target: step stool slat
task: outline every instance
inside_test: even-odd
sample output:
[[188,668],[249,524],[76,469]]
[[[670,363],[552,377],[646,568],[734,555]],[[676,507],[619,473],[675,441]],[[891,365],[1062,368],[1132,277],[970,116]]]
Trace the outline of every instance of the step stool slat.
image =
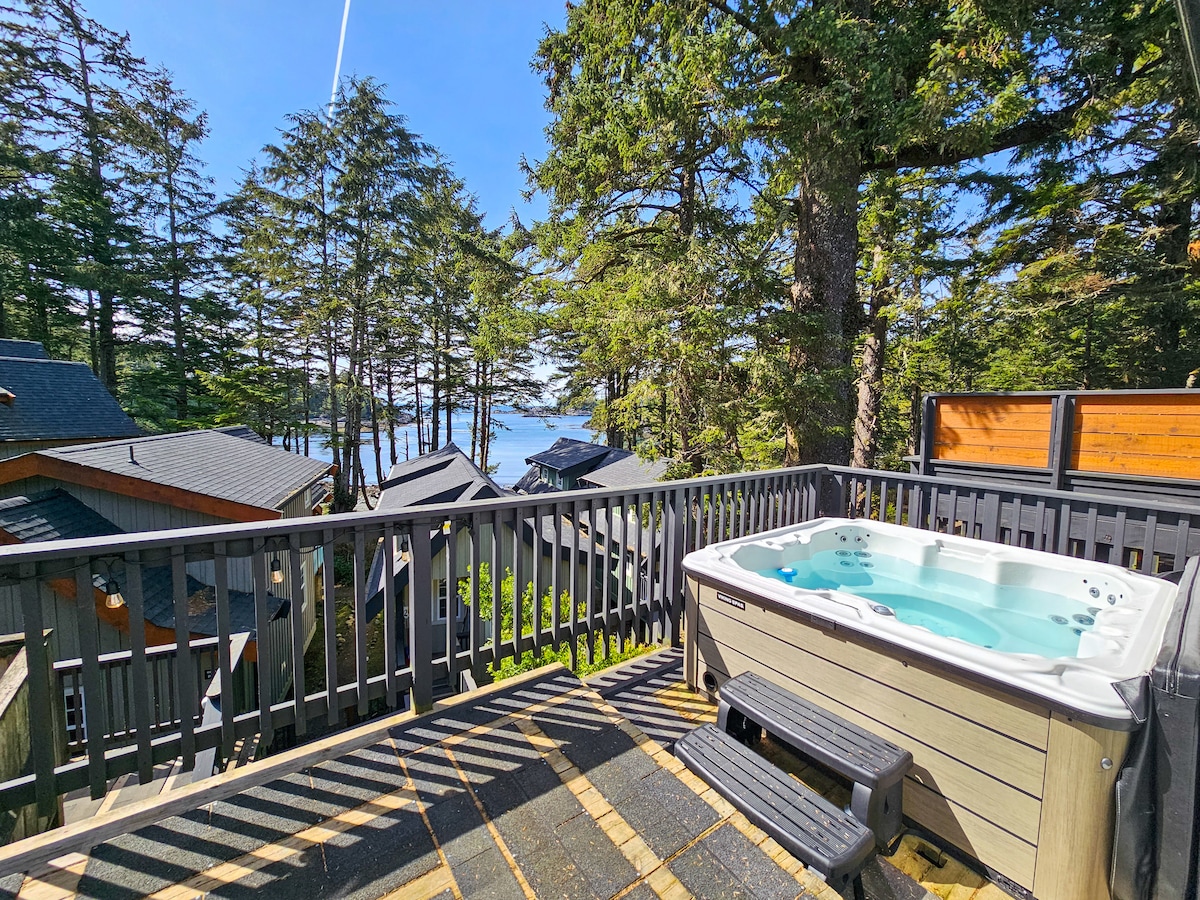
[[689,768],[799,860],[818,873],[838,890],[845,891],[858,877],[863,865],[875,854],[875,839],[868,828],[713,725],[706,723],[676,742],[675,754]]

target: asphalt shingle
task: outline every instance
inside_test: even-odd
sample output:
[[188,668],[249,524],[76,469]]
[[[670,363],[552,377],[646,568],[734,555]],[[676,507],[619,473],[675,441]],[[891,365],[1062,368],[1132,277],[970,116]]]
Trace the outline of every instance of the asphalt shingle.
[[330,464],[219,430],[200,430],[40,450],[38,455],[84,467],[269,510],[279,509],[287,500],[325,475]]
[[121,534],[121,529],[63,490],[57,488],[29,496],[21,496],[0,500],[0,528],[19,542],[27,543]]
[[39,358],[0,356],[0,387],[13,395],[11,402],[0,404],[0,441],[28,442],[133,437],[142,432],[85,364]]

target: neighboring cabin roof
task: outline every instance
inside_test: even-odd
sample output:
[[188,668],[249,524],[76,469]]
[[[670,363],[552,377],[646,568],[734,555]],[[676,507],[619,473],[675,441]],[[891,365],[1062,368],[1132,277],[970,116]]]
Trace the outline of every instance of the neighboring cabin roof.
[[288,500],[330,472],[330,464],[217,430],[205,430],[45,449],[0,461],[0,484],[38,475],[51,479],[92,486],[110,492],[197,511],[222,518],[244,521],[275,517]]
[[[174,597],[170,566],[157,566],[142,570],[144,618],[155,625],[167,629],[175,629]],[[186,575],[186,586],[188,601],[188,632],[193,635],[218,636],[214,589],[190,575]],[[253,593],[229,589],[230,633],[249,632],[251,641],[256,640],[256,621]],[[282,613],[285,600],[267,592],[266,599],[268,620],[273,620]]]
[[7,339],[0,339],[0,356],[33,359],[50,359],[41,342],[32,341]]
[[14,395],[11,401],[0,405],[0,441],[53,441],[132,437],[142,432],[85,364],[39,358],[0,356],[0,387]]
[[560,491],[557,487],[551,485],[541,479],[540,470],[537,466],[531,466],[523,476],[512,486],[512,490],[517,493],[530,495],[554,492]]
[[483,472],[452,442],[442,448],[393,466],[386,480],[380,484],[381,493],[377,511],[396,510],[418,505],[439,504],[500,497],[509,493]]
[[120,528],[63,490],[56,489],[27,496],[21,496],[0,500],[0,529],[17,542],[26,543],[112,535],[122,533]]
[[272,446],[269,442],[248,426],[244,425],[221,426],[212,430],[248,440],[267,446]]
[[525,459],[526,464],[544,466],[560,472],[565,472],[585,466],[590,463],[595,464],[612,449],[603,445],[568,438],[558,438],[549,449]]
[[666,460],[650,462],[631,454],[606,463],[578,477],[580,482],[597,487],[620,487],[641,485],[658,481],[667,471],[670,462]]

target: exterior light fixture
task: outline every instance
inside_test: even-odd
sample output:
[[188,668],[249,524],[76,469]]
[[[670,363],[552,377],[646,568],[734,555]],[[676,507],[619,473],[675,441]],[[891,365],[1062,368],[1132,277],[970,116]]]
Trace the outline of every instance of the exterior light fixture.
[[452,524],[450,520],[446,520],[443,524],[442,529],[443,534],[447,536],[451,534]]
[[400,558],[402,562],[406,563],[410,561],[410,542],[408,534],[401,535],[401,551]]
[[272,561],[270,569],[271,577],[271,582],[275,584],[281,584],[284,579],[283,570],[281,561],[277,558]]
[[108,609],[118,609],[125,605],[125,600],[120,590],[118,582],[111,576],[106,582],[104,588],[104,592],[106,596],[105,604]]

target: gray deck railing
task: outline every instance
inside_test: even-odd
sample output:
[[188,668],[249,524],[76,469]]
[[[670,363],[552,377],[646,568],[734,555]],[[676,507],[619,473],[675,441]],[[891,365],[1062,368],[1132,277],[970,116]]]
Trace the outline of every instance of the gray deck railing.
[[[237,738],[259,733],[267,743],[278,729],[293,728],[301,740],[311,728],[339,726],[350,710],[357,718],[406,706],[423,710],[432,704],[436,683],[456,686],[463,670],[482,676],[508,658],[569,648],[571,665],[636,641],[678,644],[684,593],[681,562],[685,553],[709,543],[828,515],[861,516],[1137,566],[1146,571],[1179,567],[1181,558],[1200,551],[1200,510],[1160,503],[1132,504],[1117,499],[905,474],[815,466],[702,478],[623,489],[566,492],[374,513],[305,518],[0,548],[0,585],[19,585],[26,634],[42,632],[40,593],[50,581],[74,577],[80,597],[91,596],[94,575],[119,570],[126,574],[122,588],[133,622],[141,616],[140,569],[172,562],[177,578],[194,563],[211,572],[215,592],[218,695],[201,704],[194,647],[188,643],[188,597],[176,590],[176,637],[171,728],[150,712],[153,650],[147,651],[141,629],[132,629],[128,672],[133,719],[126,747],[87,741],[85,757],[54,765],[53,723],[31,715],[35,771],[0,785],[0,808],[52,803],[67,791],[87,786],[100,797],[113,777],[134,771],[147,781],[154,764],[181,757],[186,771],[203,751],[228,752]],[[300,567],[300,551],[321,548],[325,571],[317,602],[323,622],[323,657],[303,665],[306,635],[298,598],[291,598],[289,660],[295,675],[292,697],[273,704],[261,677],[256,708],[239,714],[233,704],[230,651],[229,573],[234,565],[251,567],[258,633],[266,633],[270,561],[284,550],[292,567]],[[97,614],[91,603],[79,605],[80,660],[69,668],[83,693],[87,734],[104,734],[111,727],[104,701],[104,659],[96,652]],[[462,627],[436,627],[432,617],[440,578],[462,602]],[[350,586],[337,588],[329,574],[340,547],[349,559]],[[353,632],[339,651],[337,602],[348,604]],[[257,671],[270,671],[280,647],[259,642]],[[47,709],[52,684],[31,685],[33,709]],[[382,545],[381,579],[370,581],[371,557]],[[489,593],[493,599],[486,624],[480,610]],[[30,660],[31,671],[48,671],[44,659]],[[513,602],[531,595],[527,616]],[[516,589],[503,590],[509,573]],[[305,683],[319,671],[321,684]],[[382,611],[369,622],[368,608]]]

